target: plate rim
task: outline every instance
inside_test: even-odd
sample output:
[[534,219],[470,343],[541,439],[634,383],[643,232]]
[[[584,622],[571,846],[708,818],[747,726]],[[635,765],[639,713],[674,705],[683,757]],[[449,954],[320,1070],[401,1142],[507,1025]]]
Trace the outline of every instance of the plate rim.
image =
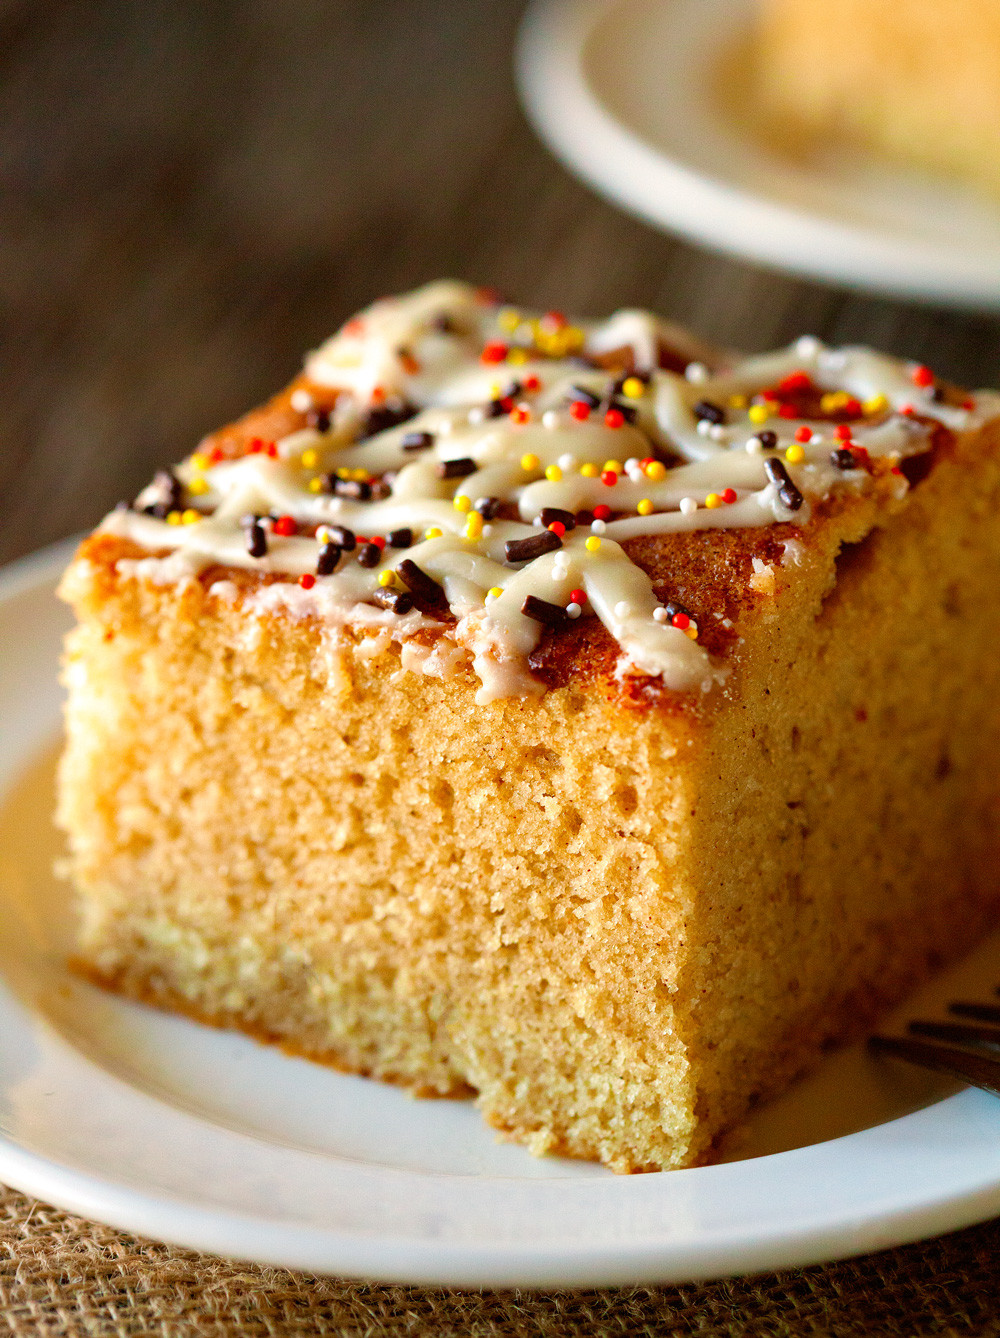
[[[555,156],[599,193],[651,225],[709,249],[804,278],[884,296],[989,313],[1000,306],[1000,254],[927,243],[832,219],[817,211],[783,204],[692,168],[652,145],[605,106],[590,86],[583,67],[583,54],[595,26],[616,8],[636,7],[646,0],[531,0],[519,28],[515,65],[518,86],[529,121]],[[714,4],[737,4],[742,15],[751,0],[714,0]]]
[[[834,1214],[806,1225],[768,1222],[753,1239],[729,1222],[679,1242],[668,1235],[637,1234],[632,1240],[471,1241],[346,1230],[338,1226],[271,1220],[212,1203],[185,1201],[165,1191],[144,1192],[127,1181],[96,1174],[34,1150],[4,1133],[0,1133],[0,1178],[13,1187],[82,1216],[175,1245],[276,1266],[409,1285],[513,1287],[605,1286],[679,1283],[828,1262],[902,1244],[966,1226],[1000,1212],[1000,1171],[968,1184],[969,1166],[960,1187],[941,1185],[862,1217],[849,1197]],[[529,1181],[501,1175],[472,1176],[502,1196],[503,1184],[538,1185],[558,1194],[558,1185],[589,1185],[590,1192],[639,1201],[647,1186],[692,1184],[692,1177],[749,1181],[787,1170],[827,1174],[829,1157],[876,1155],[895,1129],[918,1137],[922,1121],[931,1129],[942,1119],[970,1128],[996,1117],[988,1097],[968,1089],[901,1118],[819,1144],[744,1161],[651,1176],[559,1181],[554,1178]],[[0,568],[0,609],[27,593],[49,593],[78,540],[72,538]],[[470,1178],[375,1166],[401,1186],[446,1179],[459,1188]],[[22,1025],[38,1028],[39,1016],[5,988],[0,993],[0,1015],[24,1014]],[[77,1050],[66,1036],[52,1028],[59,1043],[111,1085],[125,1082]],[[237,1134],[245,1145],[266,1140]]]

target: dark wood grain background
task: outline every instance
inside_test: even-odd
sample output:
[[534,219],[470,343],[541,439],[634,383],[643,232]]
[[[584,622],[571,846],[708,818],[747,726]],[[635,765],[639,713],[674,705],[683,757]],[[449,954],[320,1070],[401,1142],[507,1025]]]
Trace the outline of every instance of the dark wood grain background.
[[700,252],[625,216],[569,177],[537,142],[518,108],[511,72],[511,45],[524,0],[49,0],[0,0],[0,562],[89,525],[122,496],[134,494],[158,463],[180,459],[203,433],[267,395],[297,369],[302,353],[370,298],[444,273],[495,284],[517,300],[597,315],[623,303],[648,305],[715,339],[757,350],[808,330],[834,340],[862,339],[927,360],[958,379],[978,384],[1000,383],[1000,326],[991,320],[899,305],[799,282]]

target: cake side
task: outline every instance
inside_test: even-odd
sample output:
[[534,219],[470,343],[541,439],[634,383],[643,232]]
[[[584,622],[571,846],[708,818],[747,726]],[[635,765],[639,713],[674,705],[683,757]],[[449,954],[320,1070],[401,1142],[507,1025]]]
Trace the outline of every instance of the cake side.
[[962,178],[994,195],[1000,192],[1000,155],[995,128],[1000,118],[1000,16],[989,0],[904,0],[888,7],[860,0],[836,0],[820,5],[808,0],[762,0],[760,30],[753,49],[754,92],[775,137],[807,149],[832,138],[878,149],[911,164]]

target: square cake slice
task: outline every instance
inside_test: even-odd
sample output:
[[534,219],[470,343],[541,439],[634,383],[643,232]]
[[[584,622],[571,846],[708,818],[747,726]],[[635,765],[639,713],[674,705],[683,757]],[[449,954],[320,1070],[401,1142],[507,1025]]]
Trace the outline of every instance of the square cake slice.
[[788,350],[739,361],[715,355],[656,318],[631,310],[594,325],[499,306],[490,294],[447,282],[374,304],[307,360],[303,375],[269,405],[210,438],[85,540],[61,587],[79,617],[65,656],[69,697],[59,810],[81,912],[78,966],[106,987],[425,1094],[474,1093],[488,1122],[534,1149],[599,1159],[620,1172],[685,1166],[708,1159],[722,1131],[944,960],[976,940],[1000,906],[995,752],[1000,713],[1000,399],[958,390],[921,366],[805,338]]

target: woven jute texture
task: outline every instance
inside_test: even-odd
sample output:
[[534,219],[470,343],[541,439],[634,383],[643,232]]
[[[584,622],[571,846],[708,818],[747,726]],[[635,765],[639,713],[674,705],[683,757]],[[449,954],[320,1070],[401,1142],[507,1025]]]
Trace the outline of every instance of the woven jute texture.
[[230,1262],[146,1241],[86,1222],[11,1191],[0,1190],[0,1333],[30,1338],[217,1338],[275,1338],[279,1335],[536,1335],[552,1338],[588,1335],[698,1335],[709,1338],[746,1334],[768,1338],[799,1334],[904,1336],[1000,1333],[1000,1221],[931,1241],[838,1264],[763,1277],[677,1287],[538,1293],[468,1292],[359,1284]]

